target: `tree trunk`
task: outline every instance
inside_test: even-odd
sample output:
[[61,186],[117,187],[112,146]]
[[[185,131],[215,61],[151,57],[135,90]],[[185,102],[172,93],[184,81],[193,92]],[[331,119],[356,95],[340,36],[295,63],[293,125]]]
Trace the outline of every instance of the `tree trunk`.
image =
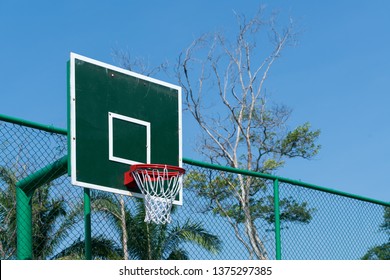
[[121,216],[122,237],[123,251],[124,256],[124,260],[128,260],[128,246],[127,241],[128,243],[128,238],[126,222],[125,207],[125,203],[122,195],[120,195]]

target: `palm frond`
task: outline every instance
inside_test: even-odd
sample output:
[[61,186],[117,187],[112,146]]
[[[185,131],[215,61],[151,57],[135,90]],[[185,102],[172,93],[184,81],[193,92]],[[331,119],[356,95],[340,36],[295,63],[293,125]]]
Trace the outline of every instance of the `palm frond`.
[[183,226],[177,225],[169,231],[167,242],[166,244],[167,248],[174,248],[179,244],[183,242],[187,242],[194,243],[209,251],[209,252],[216,253],[220,251],[221,247],[221,243],[220,239],[216,236],[210,233],[199,223],[195,223],[187,220]]
[[183,250],[185,249],[177,248],[171,252],[167,258],[167,260],[189,260],[189,257],[187,251]]
[[[93,259],[103,259],[118,260],[122,258],[121,253],[121,249],[111,240],[105,238],[101,236],[93,237],[91,241],[92,255]],[[77,240],[70,246],[63,250],[59,253],[52,257],[52,259],[85,259],[85,245],[84,240]]]

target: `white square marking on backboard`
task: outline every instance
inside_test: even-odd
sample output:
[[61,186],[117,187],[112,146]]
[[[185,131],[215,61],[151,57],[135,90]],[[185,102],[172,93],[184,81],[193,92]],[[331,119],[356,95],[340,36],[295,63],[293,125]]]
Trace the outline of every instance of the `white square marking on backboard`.
[[109,137],[109,160],[117,162],[131,165],[136,164],[140,164],[141,162],[134,161],[132,160],[114,156],[113,151],[114,147],[113,146],[113,135],[114,131],[113,124],[113,119],[118,119],[132,123],[134,123],[140,125],[145,126],[146,130],[146,156],[147,164],[150,164],[151,160],[151,132],[150,123],[145,121],[133,118],[118,114],[110,112],[108,113],[109,123],[109,131],[108,129]]

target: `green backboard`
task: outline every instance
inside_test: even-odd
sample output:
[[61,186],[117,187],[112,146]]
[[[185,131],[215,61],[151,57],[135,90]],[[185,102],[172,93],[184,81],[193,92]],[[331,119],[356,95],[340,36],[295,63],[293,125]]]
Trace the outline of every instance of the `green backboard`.
[[[69,96],[68,100],[69,112],[69,144],[72,184],[83,187],[139,197],[143,196],[138,188],[129,189],[123,184],[124,172],[129,170],[130,165],[141,163],[152,163],[182,166],[182,130],[181,107],[181,88],[177,86],[148,77],[104,63],[79,55],[71,53],[68,75],[69,87]],[[174,203],[182,205],[182,193],[180,192]]]

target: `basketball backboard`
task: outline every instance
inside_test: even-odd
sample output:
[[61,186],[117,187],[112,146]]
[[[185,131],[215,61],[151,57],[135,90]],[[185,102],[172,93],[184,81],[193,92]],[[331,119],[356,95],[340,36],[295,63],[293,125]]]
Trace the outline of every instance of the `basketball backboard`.
[[[182,167],[182,129],[181,106],[181,88],[177,86],[145,76],[101,62],[77,54],[71,53],[68,72],[69,96],[68,100],[69,116],[68,128],[69,132],[70,168],[71,172],[72,184],[79,186],[133,196],[142,197],[141,191],[137,187],[129,189],[123,183],[125,173],[133,164],[146,163],[166,164]],[[175,204],[182,204],[182,191],[175,199]]]

